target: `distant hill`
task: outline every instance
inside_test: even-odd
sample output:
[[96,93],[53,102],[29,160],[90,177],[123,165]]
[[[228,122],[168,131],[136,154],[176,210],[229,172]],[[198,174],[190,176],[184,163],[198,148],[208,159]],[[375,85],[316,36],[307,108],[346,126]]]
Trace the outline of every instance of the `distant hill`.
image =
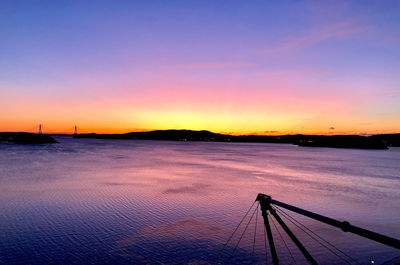
[[57,141],[52,137],[48,135],[42,134],[31,133],[21,132],[0,132],[0,141],[4,141],[17,143],[28,144],[36,144],[53,143],[57,143]]
[[400,134],[378,134],[380,135],[375,135],[369,136],[373,139],[380,140],[384,142],[389,146],[391,146],[400,147]]
[[271,136],[249,135],[236,136],[216,133],[204,130],[200,131],[186,130],[154,130],[156,131],[142,132],[133,132],[122,134],[97,134],[93,133],[89,134],[79,134],[73,137],[78,138],[115,139],[129,139],[152,140],[192,141],[204,141],[227,142],[244,142],[267,143],[285,143],[311,147],[323,147],[346,148],[377,149],[387,149],[388,146],[400,146],[400,134],[386,134],[369,136],[349,135],[336,135],[332,136],[316,135],[291,135]]
[[156,131],[142,132],[133,132],[122,134],[97,134],[93,133],[87,134],[80,134],[73,136],[76,138],[86,138],[109,139],[131,139],[154,140],[162,140],[185,141],[223,141],[225,140],[230,141],[225,137],[231,137],[222,134],[214,133],[204,130],[200,131],[184,130],[154,130]]
[[387,149],[387,143],[381,139],[375,138],[356,135],[337,135],[333,136],[304,136],[297,140],[297,145],[301,146],[316,147],[324,147],[345,148],[371,149]]

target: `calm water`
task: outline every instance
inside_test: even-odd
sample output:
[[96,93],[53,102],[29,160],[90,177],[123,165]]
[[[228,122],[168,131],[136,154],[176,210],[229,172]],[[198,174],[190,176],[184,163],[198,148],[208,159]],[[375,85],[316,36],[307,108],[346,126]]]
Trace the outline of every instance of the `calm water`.
[[[127,264],[180,264],[184,263],[199,264],[212,263],[224,244],[259,192],[270,194],[273,198],[366,228],[395,237],[400,238],[400,148],[395,148],[385,151],[296,147],[292,145],[231,143],[103,140],[56,137],[60,144],[31,146],[0,143],[0,264]],[[399,251],[299,216],[298,220],[363,264],[369,264],[369,257],[374,256],[377,265],[400,255]],[[234,255],[230,257],[245,226],[241,226],[218,260],[226,264],[264,264],[265,258],[262,218],[258,213],[257,227],[254,216]],[[340,259],[321,246],[288,221],[284,219],[321,264],[345,264]],[[272,227],[282,265],[293,262],[276,230]],[[281,230],[282,234],[298,265],[306,263],[298,251]],[[254,231],[256,240],[253,255]]]

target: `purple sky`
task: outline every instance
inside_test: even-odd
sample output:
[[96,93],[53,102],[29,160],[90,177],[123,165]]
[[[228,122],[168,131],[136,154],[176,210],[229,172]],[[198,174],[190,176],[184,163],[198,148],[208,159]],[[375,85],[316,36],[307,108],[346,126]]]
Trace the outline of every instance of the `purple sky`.
[[400,132],[400,1],[148,1],[3,1],[0,6],[0,131],[22,131],[41,122],[57,132],[71,132],[75,123],[86,131],[109,132],[156,129],[206,129],[219,132],[240,133],[369,133]]

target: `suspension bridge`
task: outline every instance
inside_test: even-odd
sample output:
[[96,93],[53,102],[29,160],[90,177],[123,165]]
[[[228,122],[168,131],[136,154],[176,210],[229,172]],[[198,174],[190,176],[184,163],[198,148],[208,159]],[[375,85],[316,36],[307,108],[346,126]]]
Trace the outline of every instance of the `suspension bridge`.
[[71,134],[76,135],[78,134],[78,130],[81,132],[89,132],[89,131],[79,127],[75,125],[71,127],[60,129],[54,129],[46,125],[40,124],[27,128],[21,131],[22,132],[30,133],[45,134]]

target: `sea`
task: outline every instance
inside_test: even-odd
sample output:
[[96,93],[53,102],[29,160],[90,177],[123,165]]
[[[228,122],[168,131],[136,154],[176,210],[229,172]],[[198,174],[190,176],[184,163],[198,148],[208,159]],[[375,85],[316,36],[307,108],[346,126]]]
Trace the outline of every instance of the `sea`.
[[[59,144],[28,145],[0,142],[0,264],[271,264],[270,244],[266,235],[263,216],[256,200],[258,193],[270,195],[273,199],[392,237],[400,239],[400,148],[385,150],[369,150],[301,147],[289,144],[198,142],[168,141],[79,139],[59,135],[54,137]],[[341,230],[275,206],[280,217],[319,264],[372,264],[394,264],[400,261],[399,250]],[[267,215],[280,264],[307,264],[307,261],[276,220]]]

